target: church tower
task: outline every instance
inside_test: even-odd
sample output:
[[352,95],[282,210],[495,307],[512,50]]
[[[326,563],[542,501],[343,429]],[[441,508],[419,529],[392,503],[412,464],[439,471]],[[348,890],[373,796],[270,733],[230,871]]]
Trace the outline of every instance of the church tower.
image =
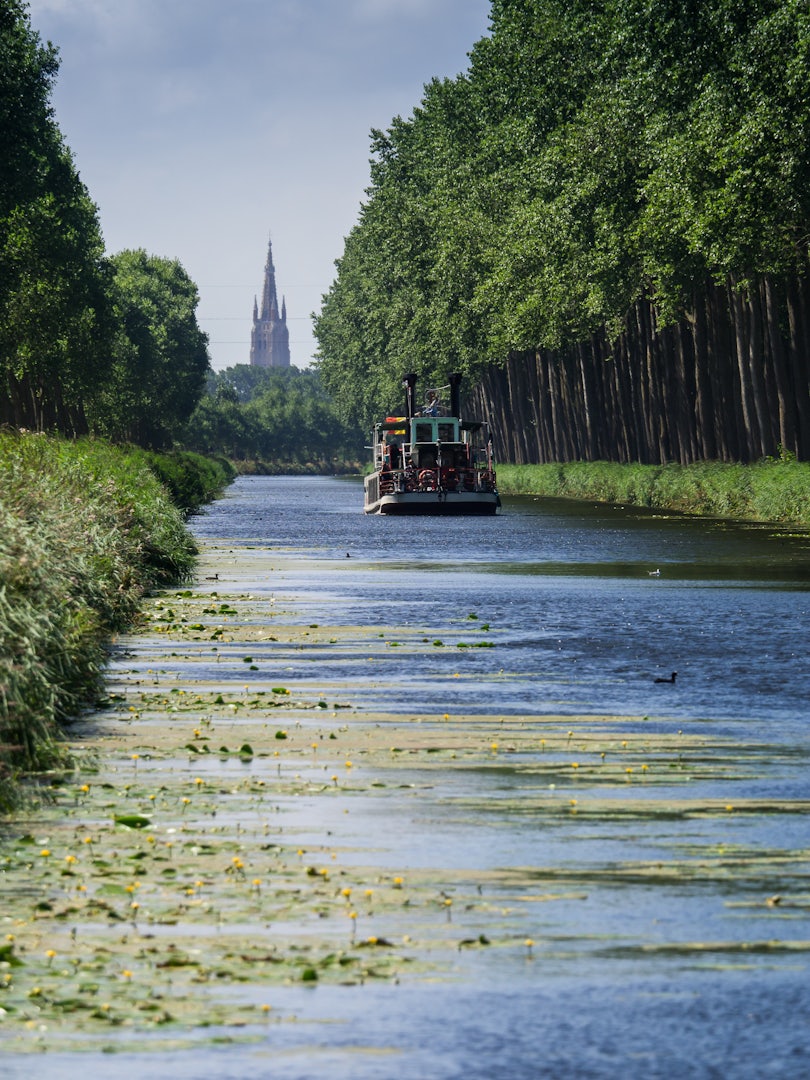
[[280,312],[278,306],[271,240],[269,241],[267,259],[265,266],[261,309],[261,313],[254,297],[253,322],[251,337],[250,365],[262,367],[290,367],[289,333],[286,323],[286,303],[283,297]]

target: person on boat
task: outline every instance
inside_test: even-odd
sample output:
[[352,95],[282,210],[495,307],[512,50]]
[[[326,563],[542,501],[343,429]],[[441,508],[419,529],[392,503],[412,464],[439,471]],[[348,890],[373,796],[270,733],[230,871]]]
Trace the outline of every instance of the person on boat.
[[423,415],[430,416],[437,416],[439,411],[439,401],[437,393],[433,390],[429,390],[427,394],[427,401],[424,409],[423,410]]

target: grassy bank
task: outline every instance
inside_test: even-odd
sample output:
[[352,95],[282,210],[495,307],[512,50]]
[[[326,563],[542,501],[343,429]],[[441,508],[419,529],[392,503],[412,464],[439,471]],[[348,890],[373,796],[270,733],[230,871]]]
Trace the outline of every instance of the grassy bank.
[[[124,451],[96,441],[73,443],[47,437],[0,432],[0,806],[11,803],[15,773],[51,766],[59,757],[59,726],[99,692],[108,637],[131,621],[143,595],[152,589],[184,579],[193,570],[195,550],[179,509],[155,474],[154,464],[142,451]],[[180,483],[180,463],[169,463]],[[191,476],[194,463],[186,461],[183,470]]]
[[155,452],[133,449],[130,453],[136,460],[144,463],[167,488],[174,504],[186,514],[211,501],[237,474],[237,469],[224,457],[210,458],[188,451]]
[[651,466],[602,462],[537,465],[499,465],[497,471],[499,489],[504,494],[523,494],[591,500],[720,517],[810,525],[810,463],[779,461],[746,465],[707,463],[684,466],[675,465]]
[[238,460],[233,462],[234,470],[241,475],[274,476],[295,475],[299,476],[318,475],[352,475],[361,473],[365,466],[357,461],[316,461],[304,463],[296,462],[273,462],[257,460]]

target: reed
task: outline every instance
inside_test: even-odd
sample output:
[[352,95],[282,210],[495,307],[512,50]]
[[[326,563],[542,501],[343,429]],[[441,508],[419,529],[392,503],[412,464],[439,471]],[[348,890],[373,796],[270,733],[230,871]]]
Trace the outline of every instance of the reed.
[[165,488],[137,453],[128,453],[98,441],[69,442],[40,435],[0,432],[0,807],[14,802],[14,777],[22,772],[51,767],[62,759],[60,727],[99,693],[109,636],[132,621],[142,596],[151,589],[185,579],[193,570],[195,549],[179,509],[173,505]]
[[503,494],[529,494],[548,497],[582,499],[709,516],[810,526],[810,463],[787,460],[767,460],[753,465],[728,464],[712,462],[683,466],[671,464],[660,466],[598,462],[534,465],[499,465],[497,471],[499,491]]

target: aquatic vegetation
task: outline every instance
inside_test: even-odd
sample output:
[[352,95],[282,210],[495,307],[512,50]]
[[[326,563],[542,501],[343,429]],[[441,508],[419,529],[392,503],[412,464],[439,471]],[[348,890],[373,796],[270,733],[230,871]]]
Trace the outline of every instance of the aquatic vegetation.
[[[780,744],[739,745],[699,724],[688,730],[656,717],[469,715],[451,706],[440,715],[375,713],[361,705],[339,712],[332,685],[284,673],[262,650],[296,648],[302,621],[277,622],[271,647],[261,644],[270,599],[237,592],[219,597],[230,614],[203,612],[211,597],[194,589],[167,592],[146,604],[146,616],[112,670],[106,711],[73,728],[77,772],[51,783],[48,801],[18,825],[8,820],[0,844],[7,939],[0,943],[0,1048],[43,1049],[40,1027],[47,1026],[47,1046],[115,1047],[123,1032],[153,1033],[156,1046],[224,1028],[229,1036],[287,1018],[285,987],[511,976],[530,961],[550,978],[591,962],[666,966],[796,962],[808,954],[803,922],[810,913],[810,859],[787,835],[810,811],[810,803],[794,796],[757,795],[750,788],[770,767],[792,759]],[[339,626],[311,627],[350,664],[371,652],[372,633]],[[702,942],[692,926],[657,924],[657,912],[687,909],[701,896],[712,902],[715,931]],[[392,634],[425,657],[433,655],[433,634],[391,626],[372,652],[381,657]],[[194,625],[229,618],[217,655],[194,638]],[[785,844],[763,847],[756,840],[769,820],[784,825]],[[258,659],[269,674],[245,674],[244,655]],[[507,846],[522,835],[530,838],[520,862]],[[449,834],[464,846],[451,859],[440,845]],[[478,658],[463,650],[452,662],[462,672]]]

